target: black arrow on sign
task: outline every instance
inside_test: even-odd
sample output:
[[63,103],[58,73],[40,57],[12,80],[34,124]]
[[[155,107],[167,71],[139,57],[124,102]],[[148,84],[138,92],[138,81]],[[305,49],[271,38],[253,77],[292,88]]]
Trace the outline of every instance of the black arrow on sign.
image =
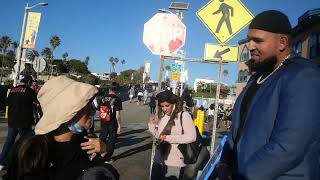
[[228,49],[224,49],[224,50],[220,52],[221,51],[217,50],[214,56],[214,58],[221,58],[222,55],[229,52],[230,50],[230,48],[226,48]]

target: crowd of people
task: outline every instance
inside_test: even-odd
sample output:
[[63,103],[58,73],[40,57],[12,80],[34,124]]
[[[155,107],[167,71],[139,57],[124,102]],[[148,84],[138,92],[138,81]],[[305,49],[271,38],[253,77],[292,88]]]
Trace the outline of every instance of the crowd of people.
[[[120,112],[122,108],[121,100],[117,97],[118,87],[118,83],[112,83],[109,93],[98,102],[95,97],[98,91],[96,87],[91,85],[74,81],[64,76],[55,77],[46,82],[41,88],[36,96],[36,91],[30,88],[32,84],[32,76],[25,76],[21,81],[21,85],[11,88],[10,92],[7,99],[8,111],[8,135],[1,153],[1,169],[5,168],[7,172],[3,178],[11,180],[44,179],[84,179],[96,176],[102,179],[119,179],[119,175],[116,170],[110,163],[117,135],[121,132],[121,117]],[[93,122],[92,113],[98,109],[101,111],[100,115],[101,129],[99,138],[93,134],[88,134],[89,130],[92,126]],[[42,112],[40,120],[36,121],[34,117],[34,105],[41,107]],[[20,136],[19,141],[14,142],[18,133]]]
[[[213,122],[214,116],[218,114],[218,119],[224,121],[226,128],[230,130],[222,152],[221,158],[215,170],[220,180],[269,180],[273,179],[282,180],[300,179],[307,180],[320,179],[320,162],[319,158],[320,146],[320,116],[316,109],[320,106],[320,71],[319,66],[292,53],[291,30],[291,25],[286,15],[278,11],[271,10],[260,13],[250,23],[248,35],[248,45],[251,55],[248,65],[253,74],[248,83],[236,101],[233,108],[229,106],[223,107],[219,105],[218,113],[214,112],[215,104],[211,104],[207,110],[200,106],[199,110],[206,111],[208,123]],[[4,179],[15,180],[35,180],[50,179],[54,180],[93,179],[119,179],[119,174],[111,163],[117,137],[121,132],[121,121],[122,101],[118,96],[119,84],[112,83],[107,94],[100,98],[96,96],[98,92],[97,88],[91,85],[75,81],[63,76],[54,77],[45,83],[40,89],[34,85],[31,89],[33,80],[31,76],[25,76],[21,81],[20,86],[12,87],[6,98],[6,105],[8,105],[8,133],[0,157],[0,170],[6,167],[7,173]],[[151,180],[177,179],[184,180],[195,179],[197,173],[209,159],[209,151],[201,146],[199,151],[186,154],[181,145],[186,145],[190,147],[196,142],[202,141],[198,130],[188,109],[194,105],[190,93],[184,93],[181,98],[167,89],[157,94],[146,89],[137,91],[131,86],[129,93],[130,104],[136,95],[139,104],[149,105],[151,115],[148,121],[148,129],[156,140],[155,144],[156,148],[152,166],[151,175]],[[98,109],[101,128],[99,138],[91,130],[93,123],[93,115]],[[195,162],[189,162],[188,158],[195,158]],[[16,141],[18,133],[21,137]]]

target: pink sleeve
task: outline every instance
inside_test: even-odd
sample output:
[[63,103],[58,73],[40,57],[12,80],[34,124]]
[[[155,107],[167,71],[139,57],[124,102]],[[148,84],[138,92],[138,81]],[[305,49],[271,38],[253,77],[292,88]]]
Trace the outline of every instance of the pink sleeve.
[[182,119],[182,125],[184,130],[184,134],[180,135],[167,135],[166,137],[166,141],[173,144],[187,144],[195,141],[196,139],[196,133],[195,126],[191,117],[189,113],[187,112],[183,112]]

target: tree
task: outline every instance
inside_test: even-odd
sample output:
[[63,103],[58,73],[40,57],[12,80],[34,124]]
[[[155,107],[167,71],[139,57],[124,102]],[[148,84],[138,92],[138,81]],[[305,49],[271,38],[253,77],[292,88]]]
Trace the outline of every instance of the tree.
[[[7,49],[11,43],[11,40],[9,36],[2,36],[0,40],[0,45],[3,53],[2,64],[2,69],[4,68],[4,58],[6,54]],[[2,75],[3,73],[1,73],[1,77],[0,81],[2,82],[2,77],[3,77]],[[2,70],[0,71],[2,72]]]
[[[137,70],[129,69],[121,72],[119,76],[113,77],[114,79],[112,80],[117,82],[122,85],[137,84],[141,84],[142,82],[142,76],[144,69],[145,68],[141,67]],[[112,77],[113,76],[117,73],[112,73]],[[132,81],[131,76],[133,76],[133,80]]]
[[52,55],[54,51],[61,43],[61,41],[59,37],[55,35],[53,36],[52,36],[50,40],[50,44],[52,48]]
[[12,67],[13,67],[15,59],[15,52],[13,50],[9,50],[6,55],[7,62],[4,64],[7,64],[10,70]]
[[[115,72],[115,69],[116,65],[119,61],[119,59],[117,58],[111,57],[110,56],[109,61],[111,64],[113,70],[111,71],[114,72]],[[110,73],[111,75],[111,72]]]
[[85,64],[79,60],[75,59],[73,59],[69,61],[70,69],[71,73],[75,73],[90,74],[90,72]]
[[27,55],[28,59],[32,62],[36,59],[34,58],[39,56],[39,55],[38,51],[34,50],[30,50],[32,51],[29,51]]
[[[41,55],[44,56],[47,62],[47,66],[48,64],[48,63],[50,60],[52,56],[52,52],[50,48],[48,47],[44,48],[41,52]],[[47,72],[48,70],[50,68],[47,68]]]
[[127,63],[126,62],[123,58],[121,61],[122,66],[123,65]]
[[119,61],[119,59],[118,58],[114,58],[114,62],[113,67],[115,73],[115,69],[116,65]]
[[84,62],[87,67],[88,67],[90,59],[90,57],[88,56],[86,57]]
[[[121,61],[122,67],[125,63],[126,65],[126,62],[123,58]],[[123,70],[123,67],[122,68]]]
[[57,73],[69,73],[70,69],[70,67],[69,62],[64,61],[60,59],[55,59],[53,62],[54,65],[56,65],[56,69]]
[[[109,63],[110,62],[112,67],[113,67],[114,59],[114,57],[110,57],[109,59]],[[111,73],[112,72],[114,71],[111,71],[111,67],[110,69],[110,75]]]
[[67,61],[68,55],[68,53],[66,52],[62,54],[62,57],[63,61]]
[[19,43],[15,41],[11,43],[14,53],[16,53],[16,49],[17,49],[19,44],[17,44]]
[[54,50],[61,44],[61,40],[60,39],[57,35],[53,35],[55,36],[52,36],[50,40],[50,44],[52,48],[52,52],[51,56],[50,61],[51,68],[53,68],[52,66],[53,58]]

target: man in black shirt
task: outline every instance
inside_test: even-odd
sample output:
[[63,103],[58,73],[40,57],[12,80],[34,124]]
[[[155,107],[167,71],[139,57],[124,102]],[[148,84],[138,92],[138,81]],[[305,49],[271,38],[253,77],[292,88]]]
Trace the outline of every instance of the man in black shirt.
[[114,151],[115,144],[117,136],[121,131],[121,116],[120,112],[122,109],[122,103],[121,99],[117,96],[118,92],[119,86],[117,83],[113,82],[109,90],[109,94],[107,96],[102,99],[102,102],[99,107],[100,113],[101,131],[100,135],[100,139],[107,144],[108,149],[108,153],[106,156],[106,162],[111,162],[112,160],[111,158]]
[[32,85],[32,77],[27,75],[21,80],[21,84],[11,89],[7,99],[8,111],[8,133],[2,151],[0,155],[0,170],[7,165],[7,161],[9,153],[15,141],[17,135],[24,136],[33,133],[32,127],[35,123],[33,113],[33,104],[39,104],[37,98],[35,91],[29,87]]

